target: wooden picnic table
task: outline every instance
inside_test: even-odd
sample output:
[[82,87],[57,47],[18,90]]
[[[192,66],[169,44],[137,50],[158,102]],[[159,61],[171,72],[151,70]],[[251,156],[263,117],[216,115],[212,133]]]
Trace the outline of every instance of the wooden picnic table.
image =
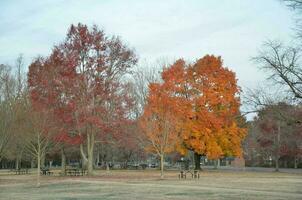
[[80,176],[80,175],[82,176],[86,174],[86,170],[84,169],[74,168],[70,168],[65,170],[65,174],[71,176]]
[[51,175],[54,173],[52,172],[47,168],[42,168],[41,170],[41,174],[44,175]]
[[11,171],[15,172],[16,175],[27,174],[29,173],[28,169],[22,169],[20,168],[18,169],[13,170]]
[[184,179],[182,178],[186,179],[188,173],[189,174],[190,174],[192,178],[196,179],[197,177],[199,180],[200,176],[199,171],[197,170],[185,170],[187,171],[181,170],[179,174],[179,179]]

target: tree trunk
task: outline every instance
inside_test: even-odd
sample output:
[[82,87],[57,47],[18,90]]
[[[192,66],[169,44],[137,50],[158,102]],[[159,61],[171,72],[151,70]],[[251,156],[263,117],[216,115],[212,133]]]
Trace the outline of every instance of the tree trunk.
[[89,152],[88,155],[87,169],[88,175],[93,175],[93,153]]
[[45,153],[41,153],[41,158],[40,162],[41,161],[40,165],[43,169],[45,166]]
[[276,157],[275,162],[275,171],[278,172],[279,170],[279,159],[280,158]]
[[106,165],[106,172],[109,173],[110,171],[109,162],[107,162]]
[[65,175],[66,163],[66,158],[64,150],[64,147],[62,147],[61,152],[61,173]]
[[200,165],[200,161],[201,155],[195,152],[194,153],[194,158],[195,170],[200,170],[201,169]]
[[83,144],[80,144],[80,151],[82,162],[82,167],[83,169],[87,169],[87,163],[88,161],[86,156],[84,152]]
[[40,174],[41,160],[41,154],[42,153],[38,152],[37,159],[37,187],[40,187]]
[[220,158],[219,158],[215,160],[214,161],[214,169],[218,169],[220,166]]
[[294,168],[297,169],[298,167],[298,159],[295,155],[294,160]]
[[97,151],[95,163],[95,166],[98,167],[100,162],[100,148],[98,144],[97,146]]
[[275,163],[275,171],[278,172],[279,170],[279,159],[280,155],[279,157],[280,145],[280,124],[278,124],[277,135],[277,143],[276,148]]
[[160,157],[160,165],[161,175],[161,179],[165,178],[164,177],[164,154],[161,154]]
[[18,170],[19,168],[19,159],[17,155],[15,162],[15,169]]
[[87,169],[88,175],[93,175],[93,158],[94,142],[94,134],[87,134],[87,148],[88,156],[87,165]]
[[34,159],[32,157],[31,162],[31,168],[32,170],[35,166]]

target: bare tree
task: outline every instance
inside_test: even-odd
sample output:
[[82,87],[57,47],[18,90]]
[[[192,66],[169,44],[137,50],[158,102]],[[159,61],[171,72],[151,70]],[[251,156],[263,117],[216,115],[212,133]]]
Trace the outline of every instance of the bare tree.
[[9,140],[11,137],[11,129],[10,129],[13,123],[14,115],[12,108],[12,104],[14,89],[15,87],[13,78],[11,74],[11,70],[10,66],[1,64],[3,65],[0,65],[0,160],[1,160],[9,142]]
[[300,10],[301,12],[302,8],[302,0],[282,0],[287,6],[295,10]]
[[2,159],[9,141],[11,134],[10,136],[9,128],[11,124],[12,119],[11,114],[7,108],[7,107],[8,106],[3,103],[1,103],[0,106],[0,162]]
[[20,121],[24,116],[24,105],[25,107],[27,97],[26,84],[25,74],[23,70],[24,63],[24,59],[22,54],[20,54],[17,58],[15,62],[13,77],[13,79],[15,87],[14,92],[12,96],[11,102],[12,112],[14,113],[14,117],[12,126],[10,128],[12,133],[13,141],[10,141],[10,144],[9,149],[13,154],[16,161],[15,164],[15,168],[17,169],[21,167],[22,156],[23,156],[25,148],[24,147],[24,141],[20,135],[23,134],[23,128],[21,124],[20,125]]
[[152,64],[148,63],[144,63],[136,67],[133,72],[132,79],[133,79],[132,84],[132,92],[136,103],[135,112],[136,118],[140,116],[142,113],[145,105],[147,101],[147,99],[149,88],[148,88],[150,83],[154,83],[162,81],[161,80],[161,73],[162,69],[169,65],[167,61],[163,59],[160,59],[156,61],[156,62]]
[[24,63],[22,54],[16,59],[15,66],[1,65],[0,68],[0,137],[0,157],[2,157],[4,152],[8,153],[14,157],[11,158],[16,158],[16,168],[19,168],[19,162],[21,161],[22,153],[24,149],[23,141],[18,136],[22,130],[19,125],[18,120],[24,98],[27,98],[24,96],[26,91],[25,76],[22,69]]
[[[275,83],[280,84],[287,87],[293,96],[297,99],[302,99],[302,72],[300,56],[301,56],[301,48],[297,47],[294,45],[286,45],[279,41],[267,41],[263,46],[262,50],[259,53],[254,59],[259,65],[261,69],[269,72],[269,79]],[[301,22],[302,6],[302,0],[280,0],[287,6],[294,10],[297,14],[298,18],[296,21],[296,30],[299,42],[302,37],[302,26]]]
[[25,107],[27,116],[23,120],[24,125],[26,130],[22,136],[23,140],[25,141],[26,149],[32,156],[36,158],[37,164],[37,187],[41,186],[40,185],[40,173],[41,163],[42,159],[50,148],[56,145],[54,138],[56,133],[54,127],[53,121],[50,114],[46,111],[36,111],[29,105]]
[[264,44],[263,48],[256,57],[253,58],[254,61],[259,64],[260,68],[270,73],[268,79],[274,82],[274,83],[286,86],[295,98],[302,99],[302,70],[300,62],[301,50],[300,48],[286,46],[280,42],[274,41],[269,41]]
[[296,33],[296,39],[298,39],[298,42],[301,42],[302,36],[302,20],[301,16],[302,12],[302,1],[300,0],[281,0],[285,5],[295,12],[295,25],[294,29]]

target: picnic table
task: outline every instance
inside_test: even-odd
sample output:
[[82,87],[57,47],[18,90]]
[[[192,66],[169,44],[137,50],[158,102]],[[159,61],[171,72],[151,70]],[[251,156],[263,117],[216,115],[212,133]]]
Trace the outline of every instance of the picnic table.
[[47,168],[42,168],[41,170],[41,174],[44,175],[51,175],[54,173],[52,172]]
[[25,169],[24,169],[18,168],[20,169],[11,170],[17,175],[28,174],[29,172],[27,168]]
[[179,179],[184,179],[182,178],[186,179],[187,174],[190,174],[192,178],[197,179],[195,178],[199,179],[200,177],[199,171],[197,170],[185,170],[187,171],[181,170],[179,174]]
[[73,168],[69,168],[65,170],[65,174],[71,176],[80,176],[80,175],[82,176],[86,174],[86,170],[85,169]]

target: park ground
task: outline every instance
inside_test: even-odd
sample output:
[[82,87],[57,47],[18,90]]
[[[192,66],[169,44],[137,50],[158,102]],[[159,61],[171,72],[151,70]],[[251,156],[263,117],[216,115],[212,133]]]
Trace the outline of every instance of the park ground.
[[11,200],[27,199],[34,200],[38,199],[49,200],[56,200],[61,199],[66,200],[119,199],[125,200],[136,199],[154,199],[159,200],[166,199],[195,200],[205,199],[209,200],[216,199],[226,199],[230,200],[239,199],[263,199],[274,200],[281,199],[302,200],[302,173],[271,172],[247,171],[205,170],[201,173],[200,179],[196,180],[189,178],[185,180],[178,180],[178,171],[166,171],[164,180],[159,179],[159,171],[153,170],[137,171],[133,170],[114,170],[109,172],[100,170],[96,170],[96,175],[92,177],[74,177],[46,176],[41,177],[41,184],[40,188],[36,188],[36,177],[34,174],[26,175],[9,175],[0,171],[0,199]]

